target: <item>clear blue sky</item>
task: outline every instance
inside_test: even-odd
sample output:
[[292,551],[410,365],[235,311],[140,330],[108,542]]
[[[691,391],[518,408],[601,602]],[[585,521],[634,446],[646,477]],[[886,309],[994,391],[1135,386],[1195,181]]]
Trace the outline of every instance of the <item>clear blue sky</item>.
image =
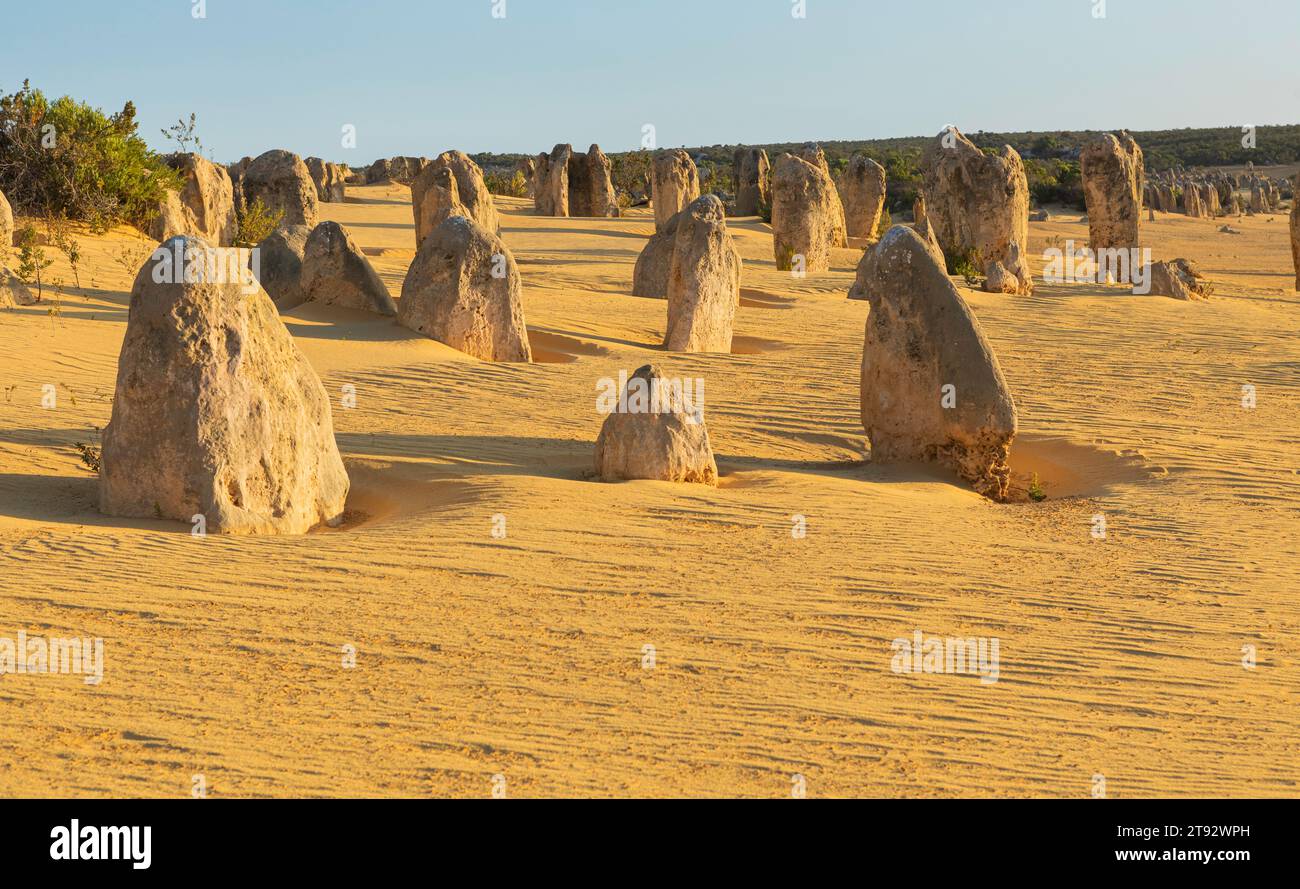
[[[195,111],[206,152],[223,162],[278,146],[355,165],[393,154],[433,155],[445,149],[536,153],[562,141],[620,151],[638,147],[643,123],[655,124],[659,146],[872,138],[932,134],[951,122],[964,130],[1143,129],[1298,122],[1300,118],[1300,0],[1105,0],[1106,17],[1093,18],[1094,0],[806,0],[806,19],[793,18],[791,0],[507,0],[505,19],[492,18],[492,0],[206,0],[206,20],[192,18],[192,0],[13,0],[0,13],[0,90],[11,92],[26,78],[51,95],[69,94],[110,111],[133,99],[150,144],[165,148],[159,129]],[[357,148],[340,147],[341,126],[357,126]]]

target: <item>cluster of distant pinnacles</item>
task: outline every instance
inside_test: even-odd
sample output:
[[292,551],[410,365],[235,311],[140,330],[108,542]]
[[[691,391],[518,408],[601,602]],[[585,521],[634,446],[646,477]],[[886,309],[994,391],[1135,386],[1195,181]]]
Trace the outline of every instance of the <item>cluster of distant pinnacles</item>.
[[[206,252],[232,245],[238,215],[258,202],[281,220],[250,257],[257,285],[251,296],[239,281],[156,275],[155,259],[146,262],[134,283],[110,422],[104,431],[99,482],[100,510],[108,515],[202,521],[207,531],[227,533],[298,533],[343,521],[350,482],[335,441],[329,397],[278,315],[310,302],[395,317],[397,324],[485,361],[531,362],[518,266],[502,239],[497,208],[479,166],[463,152],[379,160],[363,172],[278,149],[224,168],[190,152],[168,158],[184,179],[182,191],[169,193],[149,234],[174,253]],[[937,135],[922,157],[923,185],[910,225],[894,225],[878,237],[886,193],[885,170],[858,154],[836,182],[820,147],[810,144],[771,163],[762,148],[736,151],[734,198],[702,193],[696,165],[684,149],[656,151],[640,202],[653,208],[654,228],[637,260],[628,294],[667,301],[665,352],[730,353],[743,265],[726,220],[769,212],[775,267],[799,277],[828,271],[836,248],[863,249],[849,297],[870,301],[861,365],[860,410],[873,462],[930,461],[945,465],[975,490],[999,502],[1015,498],[1008,459],[1017,424],[1014,401],[989,342],[948,272],[948,256],[978,263],[986,292],[1028,295],[1035,287],[1025,255],[1031,211],[1024,165],[1010,146],[988,155],[952,127]],[[1092,251],[1137,250],[1143,209],[1199,216],[1274,210],[1290,187],[1255,175],[1169,173],[1146,182],[1141,148],[1124,132],[1104,135],[1082,149],[1080,161]],[[719,474],[702,415],[674,393],[658,367],[647,364],[629,377],[620,410],[606,417],[595,442],[593,477],[608,481],[638,479],[715,484]],[[318,219],[319,203],[343,201],[347,185],[397,182],[410,185],[416,249],[396,302],[345,227]],[[518,164],[539,216],[618,217],[621,212],[607,156],[594,144],[585,155],[560,145]],[[1207,292],[1193,263],[1176,259],[1151,266],[1152,294],[1191,300]],[[28,302],[21,283],[5,272],[0,305]],[[0,194],[0,244],[12,239],[12,212]],[[1300,220],[1292,209],[1291,234],[1300,290]],[[1250,190],[1244,209],[1237,191]]]

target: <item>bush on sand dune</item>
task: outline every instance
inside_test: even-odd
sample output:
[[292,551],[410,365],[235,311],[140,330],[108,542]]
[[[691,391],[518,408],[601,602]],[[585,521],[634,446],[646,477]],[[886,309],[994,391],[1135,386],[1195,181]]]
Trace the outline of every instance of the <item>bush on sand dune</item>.
[[26,81],[16,93],[0,95],[0,188],[19,212],[44,218],[61,217],[86,223],[99,231],[119,222],[147,224],[168,188],[179,189],[180,177],[139,137],[135,106],[129,100],[120,112],[111,115],[66,96],[52,101]]

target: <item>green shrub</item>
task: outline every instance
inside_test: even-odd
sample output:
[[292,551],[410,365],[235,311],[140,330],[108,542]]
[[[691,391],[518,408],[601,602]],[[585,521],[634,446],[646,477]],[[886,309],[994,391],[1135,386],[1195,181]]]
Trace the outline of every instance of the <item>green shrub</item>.
[[110,115],[67,96],[51,101],[25,81],[19,92],[0,96],[0,188],[23,214],[45,217],[63,217],[88,223],[97,231],[119,222],[146,225],[168,188],[180,189],[181,179],[137,134],[136,108],[128,101],[120,112]]
[[944,250],[948,275],[961,275],[967,279],[977,278],[982,274],[980,258],[978,250],[974,248],[967,248],[962,250]]
[[883,209],[875,234],[875,239],[880,239],[893,225],[891,213],[887,207]]
[[485,183],[490,193],[497,195],[515,197],[525,197],[527,193],[527,183],[522,171],[517,170],[510,176],[494,171],[485,171],[484,176]]
[[609,156],[611,167],[611,180],[617,194],[626,194],[630,196],[643,193],[649,196],[649,181],[652,159],[652,153],[644,148],[636,151]]
[[1078,162],[1068,160],[1031,158],[1024,161],[1029,190],[1037,205],[1061,204],[1082,210],[1086,208]]
[[74,447],[79,454],[81,461],[87,470],[98,475],[100,471],[102,463],[102,447],[81,442],[75,442]]
[[34,285],[37,289],[37,303],[43,299],[43,289],[42,272],[54,263],[46,258],[43,248],[37,243],[37,232],[34,226],[28,224],[19,230],[16,237],[18,252],[19,264],[16,271],[19,278],[28,285]]
[[253,248],[276,230],[284,215],[283,211],[272,211],[258,198],[246,206],[243,212],[237,215],[237,227],[235,237],[235,247]]

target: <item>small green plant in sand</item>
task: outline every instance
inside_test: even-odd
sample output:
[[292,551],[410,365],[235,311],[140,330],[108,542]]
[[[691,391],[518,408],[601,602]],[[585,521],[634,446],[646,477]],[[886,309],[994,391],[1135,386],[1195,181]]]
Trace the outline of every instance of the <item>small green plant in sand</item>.
[[141,239],[137,239],[121,246],[113,256],[113,260],[128,276],[133,281],[155,248],[152,242]]
[[245,207],[244,212],[237,215],[237,227],[234,246],[244,248],[252,248],[274,232],[284,216],[283,211],[271,211],[259,197]]
[[28,285],[34,285],[37,290],[37,302],[41,301],[43,294],[42,273],[54,262],[46,258],[43,248],[37,241],[38,236],[35,227],[29,224],[18,231],[17,240],[19,262],[17,276]]
[[1029,499],[1034,502],[1042,502],[1048,497],[1042,485],[1037,473],[1032,473],[1027,492]]
[[73,274],[76,287],[80,290],[79,271],[79,265],[82,255],[79,243],[71,236],[69,223],[65,216],[51,216],[46,219],[46,227],[52,244],[67,258]]
[[81,442],[77,442],[74,446],[79,453],[81,461],[90,472],[97,474],[100,473],[102,453],[99,446]]
[[944,251],[948,274],[953,275],[959,275],[968,279],[974,278],[978,279],[981,273],[978,251],[974,248],[968,248]]

